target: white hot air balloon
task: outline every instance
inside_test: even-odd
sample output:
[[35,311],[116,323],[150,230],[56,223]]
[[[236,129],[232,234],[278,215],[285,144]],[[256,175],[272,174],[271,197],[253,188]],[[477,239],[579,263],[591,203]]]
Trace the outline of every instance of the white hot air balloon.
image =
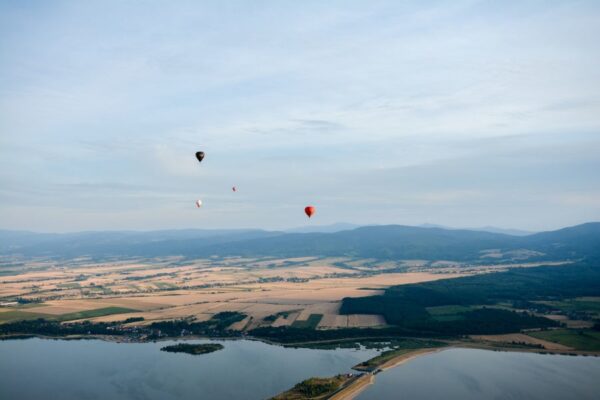
[[202,206],[202,202],[201,200],[197,200],[196,203],[196,207],[199,208]]

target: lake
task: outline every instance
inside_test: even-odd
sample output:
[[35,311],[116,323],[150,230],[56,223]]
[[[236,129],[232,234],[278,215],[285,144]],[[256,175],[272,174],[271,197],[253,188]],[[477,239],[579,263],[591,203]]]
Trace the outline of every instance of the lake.
[[590,357],[534,354],[530,353],[499,352],[469,349],[450,349],[436,353],[425,355],[392,369],[377,374],[375,384],[370,386],[356,398],[360,400],[403,399],[417,400],[422,399],[459,399],[464,400],[475,399],[479,400],[494,399],[538,399],[542,400],[577,399],[598,399],[600,391],[600,357]]
[[378,351],[345,349],[331,350],[296,349],[266,344],[258,341],[242,340],[221,341],[193,340],[185,343],[197,343],[216,342],[226,346],[223,350],[208,354],[196,355],[162,352],[159,348],[177,342],[167,341],[155,343],[118,343],[95,340],[64,341],[33,338],[35,339],[0,341],[0,399],[62,399],[141,399],[157,400],[184,399],[264,399],[290,388],[297,383],[312,376],[329,376],[350,371],[352,366],[376,355]]
[[[176,341],[152,343],[118,343],[95,340],[67,341],[36,339],[0,341],[0,399],[103,399],[162,399],[264,399],[290,388],[297,383],[311,376],[329,376],[350,371],[352,366],[376,355],[378,351],[345,349],[329,350],[294,349],[248,340],[192,340],[185,343],[220,343],[226,346],[223,350],[199,356],[163,352],[159,349]],[[377,375],[375,383],[358,396],[359,400],[408,398],[412,400],[437,398],[452,399],[596,399],[600,389],[600,358],[501,352],[466,349],[450,349],[420,357],[402,365]]]

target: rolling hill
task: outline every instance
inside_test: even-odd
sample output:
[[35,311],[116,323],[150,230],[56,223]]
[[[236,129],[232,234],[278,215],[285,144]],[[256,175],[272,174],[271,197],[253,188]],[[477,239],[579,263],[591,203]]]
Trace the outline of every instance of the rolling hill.
[[257,230],[194,230],[139,232],[90,232],[63,234],[39,234],[24,232],[0,231],[0,252],[5,255],[68,257],[87,256],[95,257],[134,256],[150,257],[179,255],[191,258],[217,256],[264,256],[287,257],[310,256],[346,256],[382,259],[409,259],[475,261],[575,259],[586,257],[600,257],[600,223],[588,223],[582,225],[524,236],[518,236],[479,231],[416,227],[396,225],[370,226],[330,233],[313,232],[309,233],[291,233]]

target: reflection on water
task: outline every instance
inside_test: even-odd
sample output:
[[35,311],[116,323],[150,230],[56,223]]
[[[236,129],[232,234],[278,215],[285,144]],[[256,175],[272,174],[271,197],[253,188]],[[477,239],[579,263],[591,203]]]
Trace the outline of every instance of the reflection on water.
[[[375,350],[360,350],[344,349],[334,350],[290,349],[249,340],[217,341],[225,346],[223,350],[199,356],[162,352],[159,348],[175,342],[169,341],[157,343],[115,343],[96,340],[65,341],[60,340],[27,339],[23,340],[0,341],[0,399],[158,399],[263,399],[274,395],[311,376],[329,376],[349,371],[352,366],[377,354]],[[196,340],[189,343],[201,343],[207,340]]]
[[575,399],[598,399],[600,391],[600,357],[580,357],[523,353],[498,352],[468,349],[450,349],[441,352],[423,356],[398,367],[388,370],[377,375],[374,385],[370,386],[359,396],[357,400],[394,399],[464,399],[538,399],[542,400]]

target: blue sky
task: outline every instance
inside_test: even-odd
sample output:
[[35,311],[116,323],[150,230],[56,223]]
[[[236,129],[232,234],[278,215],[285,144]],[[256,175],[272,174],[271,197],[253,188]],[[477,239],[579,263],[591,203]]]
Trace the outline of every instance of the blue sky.
[[[131,229],[260,227],[274,229],[305,225],[304,205],[316,205],[318,214],[309,223],[408,224],[435,223],[461,227],[492,225],[533,230],[550,229],[600,219],[600,3],[595,1],[413,1],[308,1],[144,2],[108,1],[34,2],[0,1],[0,228],[48,231]],[[202,166],[193,157],[196,150],[207,152]],[[205,203],[201,210],[193,206],[198,197]]]

